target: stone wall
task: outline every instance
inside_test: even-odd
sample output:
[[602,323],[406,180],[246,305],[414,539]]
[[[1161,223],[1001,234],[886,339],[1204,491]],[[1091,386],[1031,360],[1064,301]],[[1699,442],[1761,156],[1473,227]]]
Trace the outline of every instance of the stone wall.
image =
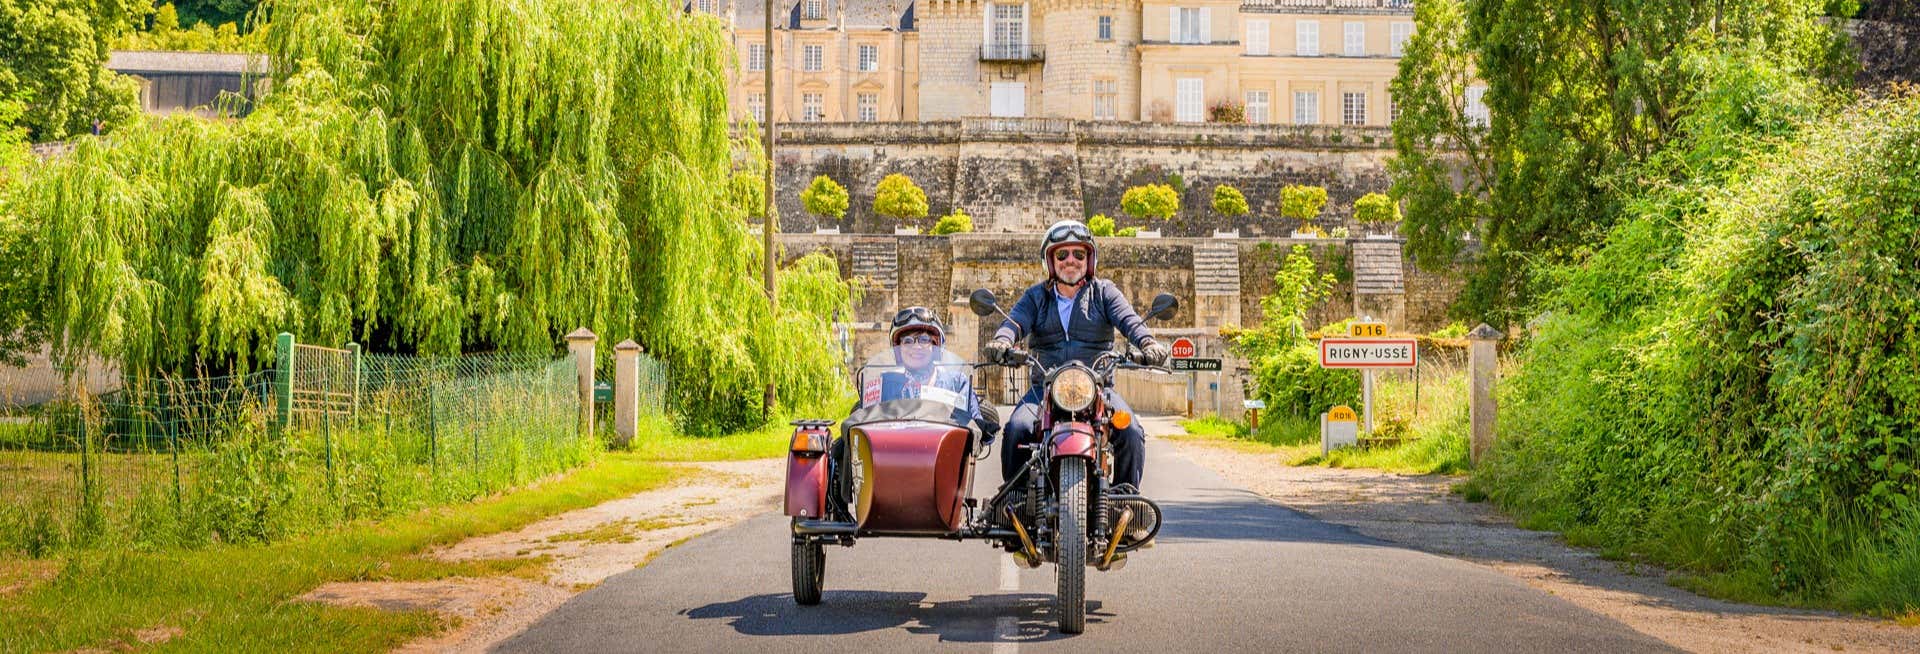
[[[1107,214],[1125,226],[1157,227],[1168,236],[1209,236],[1216,230],[1238,229],[1245,235],[1279,236],[1291,232],[1299,222],[1277,218],[1279,189],[1288,183],[1327,186],[1331,199],[1319,225],[1351,227],[1352,202],[1365,193],[1386,190],[1385,160],[1391,154],[1389,133],[1380,128],[1268,125],[1174,124],[1073,121],[1062,119],[967,119],[962,121],[861,124],[820,123],[780,125],[776,185],[783,232],[811,232],[820,227],[836,227],[847,233],[890,233],[896,225],[872,212],[872,194],[881,177],[897,172],[909,176],[929,194],[930,216],[908,226],[929,228],[935,218],[959,207],[970,213],[979,232],[1037,232],[1055,220]],[[1172,221],[1151,226],[1119,214],[1119,199],[1129,186],[1166,181],[1177,173],[1185,184],[1181,213]],[[824,221],[805,212],[798,196],[815,175],[828,175],[849,189],[851,207],[844,221]],[[1238,187],[1247,195],[1252,215],[1230,219],[1215,214],[1210,207],[1212,188],[1221,182]]]

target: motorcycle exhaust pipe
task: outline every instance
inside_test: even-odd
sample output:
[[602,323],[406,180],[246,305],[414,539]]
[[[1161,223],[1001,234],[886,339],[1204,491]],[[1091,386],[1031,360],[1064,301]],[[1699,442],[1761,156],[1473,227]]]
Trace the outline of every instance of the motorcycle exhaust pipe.
[[1026,529],[1013,512],[1011,507],[1006,507],[1005,512],[1011,522],[1022,545],[1024,554],[1029,568],[1035,568],[1042,562],[1031,540]]
[[1132,508],[1123,508],[1119,518],[1117,526],[1109,540],[1109,544],[1098,569],[1105,570],[1110,567],[1121,540],[1133,516]]

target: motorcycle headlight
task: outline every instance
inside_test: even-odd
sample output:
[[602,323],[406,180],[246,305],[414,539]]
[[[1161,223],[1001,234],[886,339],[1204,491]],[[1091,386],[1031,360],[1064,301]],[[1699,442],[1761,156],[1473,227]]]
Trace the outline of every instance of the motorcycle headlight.
[[1096,387],[1091,372],[1083,368],[1071,367],[1056,373],[1050,385],[1050,391],[1054,404],[1060,409],[1072,412],[1083,411],[1092,404]]

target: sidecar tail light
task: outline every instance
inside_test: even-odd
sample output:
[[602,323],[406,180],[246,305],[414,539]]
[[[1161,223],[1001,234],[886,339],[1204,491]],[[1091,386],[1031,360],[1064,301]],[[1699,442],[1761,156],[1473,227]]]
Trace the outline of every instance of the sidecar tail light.
[[802,430],[794,433],[790,448],[792,453],[803,456],[818,455],[825,453],[828,449],[829,439],[826,433],[818,431]]

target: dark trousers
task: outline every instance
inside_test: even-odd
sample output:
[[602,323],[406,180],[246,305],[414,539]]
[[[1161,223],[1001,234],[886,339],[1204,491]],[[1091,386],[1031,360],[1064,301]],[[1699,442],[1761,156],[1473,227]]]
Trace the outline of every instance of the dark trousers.
[[[1039,401],[1038,388],[1034,388],[1024,397],[1005,423],[1005,436],[1001,444],[1001,460],[1003,479],[1012,479],[1031,457],[1033,450],[1016,447],[1020,444],[1035,444],[1039,439],[1035,432],[1038,419]],[[1140,488],[1144,465],[1145,432],[1137,418],[1126,428],[1113,432],[1112,439],[1114,454],[1114,483],[1128,483]],[[1133,413],[1124,399],[1116,393],[1106,395],[1110,406],[1116,410]]]

